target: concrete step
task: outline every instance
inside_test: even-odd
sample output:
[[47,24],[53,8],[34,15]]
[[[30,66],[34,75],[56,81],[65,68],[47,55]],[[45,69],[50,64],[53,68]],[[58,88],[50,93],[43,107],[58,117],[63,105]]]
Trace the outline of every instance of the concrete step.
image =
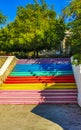
[[32,83],[34,84],[31,83],[29,84],[3,84],[0,88],[0,90],[38,90],[51,89],[75,89],[76,88],[76,84],[74,83]]
[[69,89],[65,90],[59,90],[55,89],[57,90],[42,90],[44,91],[36,90],[38,91],[34,90],[36,91],[32,90],[31,91],[25,90],[27,91],[23,90],[24,91],[19,90],[15,91],[17,90],[8,91],[10,90],[0,90],[0,104],[35,104],[46,103],[44,104],[48,103],[53,104],[64,103],[68,104],[66,103],[77,103],[77,92],[76,88],[74,91],[74,89],[68,90]]
[[33,63],[31,64],[38,63],[40,64],[41,63],[49,63],[53,62],[51,63],[56,62],[57,63],[62,62],[63,63],[70,62],[70,58],[42,58],[38,59],[22,59],[18,60],[18,62],[16,63],[21,64],[28,64]]
[[55,76],[57,77],[53,76],[38,76],[40,77],[32,76],[28,77],[22,76],[23,77],[18,77],[14,76],[16,77],[13,76],[9,77],[11,76],[7,77],[6,81],[3,82],[7,84],[13,83],[11,84],[18,83],[74,83],[75,81],[74,76]]
[[39,71],[35,72],[31,71],[33,72],[24,71],[26,72],[12,72],[11,71],[10,76],[60,76],[65,75],[63,76],[69,75],[73,75],[73,72],[66,72],[68,73],[64,72],[57,72],[59,71],[55,72],[51,71],[52,72],[42,72],[40,71],[38,72]]
[[62,101],[64,100],[60,101],[40,101],[42,100],[38,101],[25,101],[13,100],[14,101],[10,100],[6,100],[8,101],[3,100],[1,102],[0,100],[0,104],[21,104],[19,105],[24,104],[32,105],[35,104],[35,105],[42,104],[77,104],[77,100],[73,101]]
[[61,79],[55,80],[40,80],[36,79],[32,80],[28,80],[22,79],[24,80],[7,80],[3,82],[6,84],[21,84],[19,83],[24,84],[30,83],[28,84],[35,83],[75,83],[75,80],[71,79],[65,79],[59,80]]
[[19,97],[24,96],[24,97],[28,96],[26,97],[30,97],[31,94],[33,98],[34,97],[37,97],[46,96],[50,97],[59,95],[57,96],[77,96],[77,89],[68,89],[70,90],[66,89],[61,90],[63,89],[61,89],[57,90],[59,89],[52,90],[48,89],[50,90],[41,90],[43,91],[39,90],[0,90],[0,97],[7,97],[5,96],[9,97],[7,96],[11,97],[9,96],[14,97],[12,96]]
[[[52,73],[56,73],[54,74],[60,73],[64,73],[68,74],[69,73],[73,73],[73,71],[71,70],[55,70],[43,71],[32,71],[34,70],[30,71],[21,71],[20,69],[19,73],[24,74],[22,73],[26,73],[30,74],[35,73],[36,74],[37,73],[41,74],[39,73],[47,73],[45,74]],[[18,71],[13,71],[10,73],[14,74],[19,72]]]
[[70,75],[66,76],[19,76],[21,77],[15,76],[8,76],[7,79],[14,79],[14,80],[18,79],[22,80],[20,79],[74,79],[74,76],[73,75]]

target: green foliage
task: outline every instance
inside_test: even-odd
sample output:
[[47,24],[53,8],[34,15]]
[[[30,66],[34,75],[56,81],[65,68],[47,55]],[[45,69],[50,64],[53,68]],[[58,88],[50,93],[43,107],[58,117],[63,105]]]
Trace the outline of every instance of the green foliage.
[[49,8],[45,1],[44,0],[40,0],[41,4],[38,3],[38,0],[34,0],[34,4],[29,4],[24,7],[21,6],[17,8],[17,14],[15,20],[11,23],[10,23],[5,27],[1,30],[0,39],[1,37],[0,45],[2,50],[6,50],[6,48],[10,51],[16,51],[18,50],[20,52],[34,51],[34,55],[37,56],[38,56],[38,51],[42,50],[43,49],[52,49],[50,48],[58,49],[61,41],[63,40],[64,36],[65,28],[66,28],[63,20],[61,17],[57,18],[56,13],[53,8]]
[[72,0],[72,1],[68,7],[66,7],[65,11],[64,9],[64,14],[70,18],[70,21],[68,25],[72,33],[70,37],[70,42],[72,49],[71,48],[72,52],[72,55],[74,55],[74,60],[75,58],[79,61],[76,63],[80,64],[81,62],[81,1],[79,0]]
[[81,11],[81,0],[72,0],[68,6],[63,10],[63,12],[67,17],[71,17],[76,19],[79,15],[80,17]]
[[3,12],[0,12],[0,24],[4,24],[6,22],[6,18],[8,18],[1,13]]

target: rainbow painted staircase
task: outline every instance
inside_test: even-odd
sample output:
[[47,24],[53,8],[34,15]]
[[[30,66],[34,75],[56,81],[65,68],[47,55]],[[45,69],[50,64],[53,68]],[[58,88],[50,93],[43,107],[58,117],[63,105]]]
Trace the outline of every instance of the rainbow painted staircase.
[[22,59],[18,60],[17,64],[4,82],[0,88],[0,104],[37,104],[44,103],[57,104],[61,104],[65,103],[66,104],[70,103],[74,104],[77,103],[77,91],[74,77],[71,64],[69,58],[51,58],[53,59],[47,58],[43,58],[45,59],[39,58],[41,59]]

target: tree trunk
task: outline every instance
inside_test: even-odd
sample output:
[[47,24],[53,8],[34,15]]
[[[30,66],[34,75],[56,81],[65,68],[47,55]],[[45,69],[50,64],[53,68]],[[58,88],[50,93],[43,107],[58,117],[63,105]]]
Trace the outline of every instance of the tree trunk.
[[38,49],[36,52],[36,56],[38,59]]
[[34,59],[36,55],[36,51],[34,49]]

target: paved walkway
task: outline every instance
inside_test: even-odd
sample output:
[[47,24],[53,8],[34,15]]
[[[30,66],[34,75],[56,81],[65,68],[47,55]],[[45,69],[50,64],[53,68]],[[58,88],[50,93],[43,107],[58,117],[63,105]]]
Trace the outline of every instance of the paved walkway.
[[61,126],[65,130],[81,130],[81,108],[77,105],[37,105],[39,106],[31,105],[0,105],[0,130],[62,130]]
[[41,116],[42,117],[51,121],[58,124],[62,127],[63,127],[64,130],[81,130],[81,108],[77,105],[39,105],[33,109],[32,112],[36,114]]
[[0,105],[0,130],[63,130],[60,126],[53,122],[38,115],[32,112],[33,109],[37,107],[34,105]]

